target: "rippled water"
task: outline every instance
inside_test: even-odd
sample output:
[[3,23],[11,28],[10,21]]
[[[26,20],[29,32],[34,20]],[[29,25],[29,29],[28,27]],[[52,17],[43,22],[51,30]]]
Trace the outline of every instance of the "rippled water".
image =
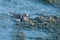
[[[15,25],[16,21],[11,17],[9,12],[20,13],[18,14],[22,13],[20,14],[26,13],[30,14],[31,18],[33,17],[33,18],[37,16],[38,15],[34,15],[37,13],[42,14],[40,13],[45,14],[51,15],[50,14],[56,15],[60,15],[60,9],[56,8],[54,8],[54,7],[50,5],[46,5],[41,3],[34,3],[36,2],[25,0],[27,1],[23,0],[10,0],[12,1],[8,0],[4,1],[6,0],[0,0],[0,40],[20,40],[20,37],[19,39],[20,36],[15,37],[17,36],[16,35],[20,34],[17,30],[17,26]],[[44,33],[46,32],[32,30],[28,31],[30,30],[22,30],[24,29],[20,30],[21,31],[25,34],[22,35],[25,35],[25,38],[23,39],[28,40],[35,40],[35,37],[49,37],[50,34]],[[21,38],[21,40],[22,40],[22,39]],[[37,39],[36,38],[36,40],[37,40]]]

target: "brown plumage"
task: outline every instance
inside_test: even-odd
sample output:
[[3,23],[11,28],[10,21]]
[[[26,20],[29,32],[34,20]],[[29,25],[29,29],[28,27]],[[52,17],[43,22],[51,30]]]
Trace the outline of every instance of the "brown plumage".
[[23,15],[19,14],[16,14],[12,12],[8,12],[10,13],[12,17],[16,19],[16,21],[21,21],[21,16]]
[[11,13],[12,17],[18,19],[22,18],[21,17],[21,14],[17,14],[10,12],[8,13]]

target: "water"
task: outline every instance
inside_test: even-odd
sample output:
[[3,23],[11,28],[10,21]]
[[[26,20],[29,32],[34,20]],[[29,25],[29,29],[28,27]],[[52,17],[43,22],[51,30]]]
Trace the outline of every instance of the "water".
[[[2,18],[0,17],[0,40],[13,40],[14,37],[11,37],[11,34],[12,34],[16,31],[14,28],[15,27],[15,22],[14,19],[10,17],[10,13],[9,12],[19,13],[19,14],[28,13],[31,16],[31,19],[32,17],[35,18],[37,15],[35,15],[37,13],[41,14],[42,13],[42,14],[45,14],[45,15],[48,14],[49,16],[50,14],[56,15],[57,14],[58,15],[59,14],[60,15],[60,9],[56,8],[53,7],[53,6],[50,5],[46,5],[41,3],[36,3],[32,1],[28,1],[28,0],[11,0],[11,1],[10,0],[6,0],[6,1],[5,0],[0,0],[0,16],[2,16]],[[45,36],[49,36],[49,34],[43,32],[40,32],[40,31],[28,31],[28,30],[24,30],[22,32],[25,33],[26,36],[26,40],[31,40],[28,38],[27,37],[31,37],[32,36],[32,37],[42,37],[42,36],[45,37]],[[17,40],[16,38],[15,40]],[[7,15],[4,14],[7,14]],[[9,15],[7,16],[7,15]],[[4,16],[5,15],[5,16]]]

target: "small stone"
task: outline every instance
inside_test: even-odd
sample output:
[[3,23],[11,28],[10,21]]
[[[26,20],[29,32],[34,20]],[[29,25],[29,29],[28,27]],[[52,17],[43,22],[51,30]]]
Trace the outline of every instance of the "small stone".
[[34,39],[39,40],[43,40],[43,38],[41,37],[37,37]]

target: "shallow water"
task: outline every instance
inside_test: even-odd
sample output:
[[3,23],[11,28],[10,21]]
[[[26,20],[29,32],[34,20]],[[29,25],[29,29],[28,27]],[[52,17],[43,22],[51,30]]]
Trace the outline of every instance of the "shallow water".
[[[9,0],[4,1],[6,0],[0,0],[0,40],[18,40],[20,39],[14,36],[11,35],[15,35],[16,32],[18,35],[17,30],[17,26],[15,25],[16,21],[12,18],[10,13],[8,12],[19,13],[19,14],[28,13],[31,17],[32,18],[33,17],[34,18],[38,15],[34,15],[37,13],[42,14],[40,13],[47,15],[45,14],[50,15],[50,14],[57,15],[55,14],[60,15],[60,9],[56,8],[54,8],[54,7],[50,5],[46,5],[41,3],[37,3],[26,0],[27,1],[23,0],[16,0],[18,1],[14,0],[8,1]],[[36,40],[34,38],[30,39],[27,37],[49,37],[50,34],[48,34],[42,31],[38,31],[32,30],[31,31],[25,30],[22,29],[22,32],[26,35],[26,39],[24,40]],[[7,15],[6,16],[6,14],[7,14]]]

